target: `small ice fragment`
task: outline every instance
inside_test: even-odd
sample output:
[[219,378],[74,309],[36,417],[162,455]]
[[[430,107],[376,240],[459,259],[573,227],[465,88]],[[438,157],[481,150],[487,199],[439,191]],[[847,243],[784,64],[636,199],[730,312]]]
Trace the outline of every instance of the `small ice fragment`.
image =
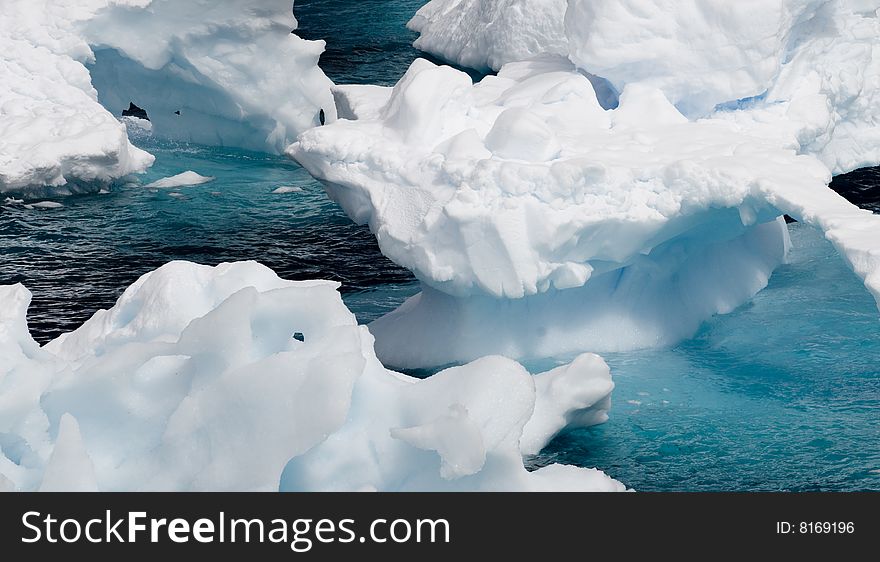
[[303,191],[302,188],[295,186],[283,186],[279,187],[272,191],[273,194],[283,194],[299,192]]
[[179,174],[161,179],[146,185],[147,188],[171,188],[204,184],[216,178],[209,176],[203,176],[193,171],[187,171]]

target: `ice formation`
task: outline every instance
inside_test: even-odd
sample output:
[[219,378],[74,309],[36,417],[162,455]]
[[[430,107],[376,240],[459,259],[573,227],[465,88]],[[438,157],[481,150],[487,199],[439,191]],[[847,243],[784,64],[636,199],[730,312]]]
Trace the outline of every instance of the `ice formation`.
[[82,183],[101,183],[134,172],[142,171],[152,163],[153,157],[130,143],[124,126],[99,104],[85,67],[68,55],[66,46],[50,44],[47,36],[45,45],[18,36],[21,26],[27,29],[27,16],[33,2],[5,2],[0,13],[0,142],[0,192],[19,192],[27,188],[41,187],[43,192],[73,192],[83,189]]
[[413,46],[449,61],[482,71],[499,70],[505,63],[524,60],[536,55],[549,53],[563,55],[568,55],[568,42],[565,36],[564,19],[567,5],[565,0],[432,0],[420,9],[408,24],[409,28],[421,34]]
[[209,176],[203,176],[195,172],[190,170],[149,183],[144,187],[151,188],[172,188],[199,185],[213,181],[216,178]]
[[635,83],[623,89],[617,109],[602,109],[591,80],[566,60],[545,57],[507,66],[474,86],[464,72],[418,60],[392,90],[374,92],[372,109],[361,95],[357,118],[306,131],[288,152],[327,185],[328,192],[356,222],[370,224],[384,254],[417,274],[425,289],[394,312],[371,325],[381,360],[399,367],[440,365],[497,353],[516,358],[545,357],[588,350],[599,352],[671,344],[689,335],[711,314],[729,312],[765,286],[771,272],[784,260],[789,239],[779,216],[785,213],[822,228],[880,300],[878,217],[849,204],[826,187],[831,175],[820,161],[779,142],[781,138],[732,118],[689,120],[657,88]]
[[177,2],[173,0],[5,0],[0,18],[0,170],[0,192],[25,190],[64,193],[85,189],[149,167],[153,157],[131,145],[119,117],[132,101],[149,111],[153,133],[166,138],[279,152],[301,131],[316,124],[322,108],[330,121],[336,116],[329,81],[316,64],[325,44],[321,41],[305,41],[290,32],[297,27],[290,0],[271,0],[257,4],[243,0]]
[[174,261],[142,277],[125,292],[112,309],[97,312],[86,324],[40,348],[29,335],[25,317],[31,294],[21,285],[0,287],[0,488],[24,490],[522,490],[624,490],[622,485],[597,470],[555,465],[528,473],[522,456],[537,451],[559,430],[604,422],[613,385],[606,364],[590,354],[534,378],[519,364],[503,357],[488,357],[421,381],[385,369],[373,353],[373,338],[345,307],[332,281],[283,281],[267,268],[251,261],[210,267]]
[[817,155],[835,174],[880,162],[880,109],[880,56],[877,52],[880,27],[879,0],[751,0],[736,2],[721,0],[554,0],[542,2],[519,0],[432,0],[418,12],[409,25],[421,33],[415,46],[465,66],[498,70],[504,64],[547,54],[567,57],[581,70],[610,83],[619,92],[632,83],[657,88],[685,115],[693,119],[736,108],[736,119],[802,152]]

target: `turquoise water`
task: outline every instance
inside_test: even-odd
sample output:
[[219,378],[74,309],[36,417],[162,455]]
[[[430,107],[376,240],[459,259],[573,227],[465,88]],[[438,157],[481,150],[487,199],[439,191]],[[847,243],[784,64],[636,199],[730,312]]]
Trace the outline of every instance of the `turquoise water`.
[[558,438],[533,463],[538,466],[552,461],[598,467],[636,489],[645,491],[784,490],[880,490],[880,324],[873,299],[826,240],[812,228],[790,224],[793,246],[790,263],[777,270],[768,287],[751,302],[731,314],[711,319],[695,338],[669,350],[606,355],[616,383],[610,422]]
[[[606,355],[617,384],[609,423],[558,437],[531,465],[562,462],[600,468],[638,490],[880,490],[880,324],[873,300],[825,240],[811,228],[790,225],[794,246],[790,263],[776,271],[767,289],[734,313],[710,320],[694,338],[670,350]],[[97,309],[111,306],[122,290],[140,275],[176,258],[211,264],[255,258],[289,279],[326,278],[341,281],[344,300],[363,323],[395,307],[418,289],[412,275],[383,258],[368,230],[354,225],[302,168],[281,157],[232,149],[173,144],[143,137],[135,142],[157,156],[156,165],[145,175],[113,187],[110,193],[57,199],[64,206],[56,209],[29,209],[19,204],[0,206],[0,285],[23,281],[36,295],[28,317],[33,334],[43,342],[80,324]],[[321,66],[336,82],[393,84],[419,54],[410,45],[415,36],[403,26],[423,0],[296,0],[301,35],[330,38]],[[877,203],[880,177],[875,170],[838,180],[834,186],[868,208]],[[145,189],[146,183],[187,170],[217,178],[210,183],[173,190]],[[567,358],[528,366],[537,372]],[[277,187],[298,187],[300,191],[274,195]]]

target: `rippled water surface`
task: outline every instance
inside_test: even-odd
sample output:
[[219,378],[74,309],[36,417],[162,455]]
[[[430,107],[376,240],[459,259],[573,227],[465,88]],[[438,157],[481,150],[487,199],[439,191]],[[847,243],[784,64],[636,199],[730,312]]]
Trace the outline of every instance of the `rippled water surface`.
[[[157,156],[156,164],[135,183],[117,186],[110,193],[60,198],[63,208],[29,209],[20,204],[0,206],[0,284],[22,282],[35,294],[28,319],[32,332],[41,343],[76,327],[97,309],[111,307],[122,290],[143,274],[171,260],[186,260],[212,265],[226,261],[257,260],[289,279],[326,278],[342,282],[342,292],[364,322],[399,302],[397,297],[383,307],[383,301],[400,289],[406,295],[413,292],[412,275],[383,257],[367,228],[354,225],[325,194],[321,185],[293,162],[282,157],[225,148],[184,145],[141,139],[136,142]],[[143,186],[151,181],[187,170],[217,178],[210,183],[175,189],[150,189]],[[279,187],[296,187],[302,191],[282,194],[271,193]],[[372,300],[378,286],[384,293]]]

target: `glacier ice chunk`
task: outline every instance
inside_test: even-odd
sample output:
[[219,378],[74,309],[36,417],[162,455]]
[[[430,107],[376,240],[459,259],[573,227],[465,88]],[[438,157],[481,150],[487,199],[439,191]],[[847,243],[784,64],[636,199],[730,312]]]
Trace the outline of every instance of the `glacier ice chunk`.
[[586,351],[615,351],[672,344],[689,335],[711,314],[730,312],[760,290],[786,255],[789,237],[778,217],[785,213],[823,229],[877,297],[878,217],[851,205],[826,187],[832,175],[823,163],[755,127],[745,127],[729,116],[689,121],[658,88],[639,83],[626,86],[615,109],[603,109],[590,79],[568,62],[546,57],[504,66],[499,73],[471,86],[466,74],[417,60],[378,108],[360,108],[364,118],[344,120],[305,132],[287,152],[324,183],[328,192],[356,222],[369,224],[384,255],[415,273],[425,290],[371,325],[380,358],[388,364],[407,368],[442,365],[496,353],[516,358],[539,358]]
[[582,359],[535,379],[516,361],[492,356],[421,381],[386,369],[375,356],[372,337],[344,305],[333,281],[286,281],[255,262],[202,266],[185,262],[172,262],[144,276],[125,291],[112,309],[98,312],[78,329],[40,348],[29,335],[25,316],[31,294],[19,284],[0,288],[0,487],[23,490],[362,490],[625,490],[623,485],[597,470],[547,467],[532,473],[525,469],[520,446],[525,428],[537,411],[540,418],[527,435],[530,449],[539,448],[565,427],[603,421],[611,390],[607,366],[597,357]]
[[[292,33],[297,27],[290,0],[269,0],[258,5],[241,0],[179,2],[172,0],[84,0],[77,2],[52,3],[45,0],[5,0],[0,21],[0,192],[68,193],[99,190],[115,179],[147,169],[154,157],[132,145],[128,138],[147,134],[190,142],[280,152],[304,129],[318,125],[321,109],[330,121],[336,118],[329,80],[317,66],[325,42],[304,40]],[[132,102],[148,111],[151,122],[121,116]]]

